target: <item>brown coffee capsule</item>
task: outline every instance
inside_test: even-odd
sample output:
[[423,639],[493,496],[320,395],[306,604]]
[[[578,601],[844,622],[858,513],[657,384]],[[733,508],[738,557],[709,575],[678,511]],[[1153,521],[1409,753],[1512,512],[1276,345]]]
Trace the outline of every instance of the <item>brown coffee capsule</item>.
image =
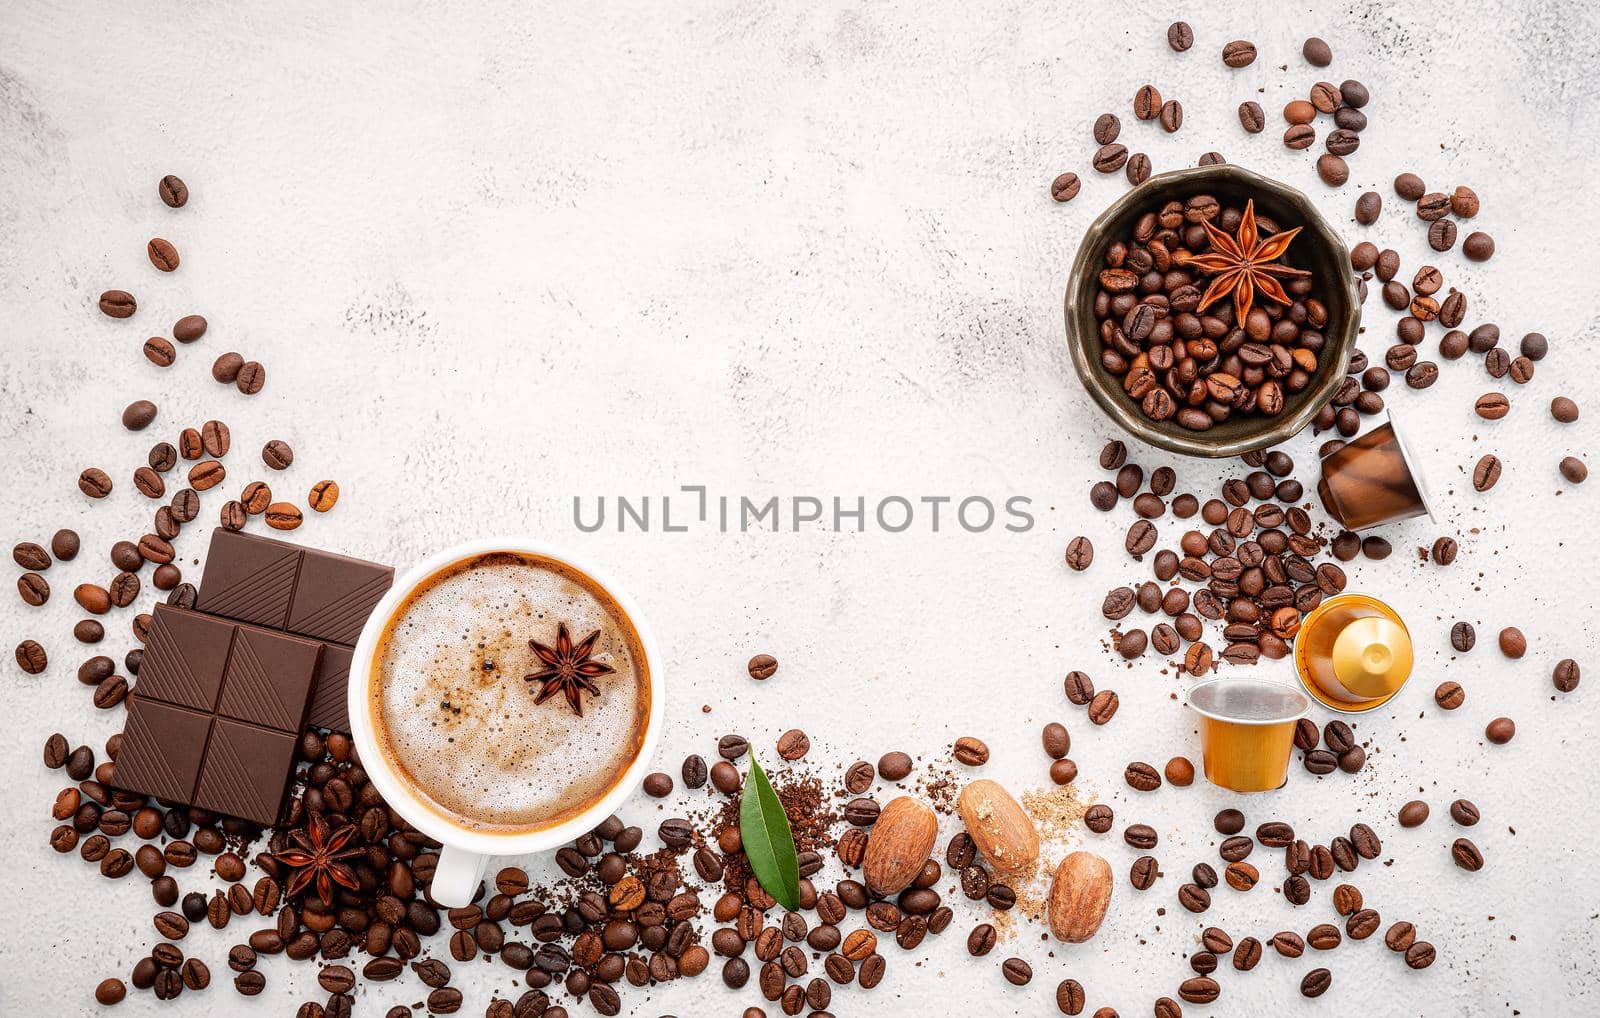
[[1409,518],[1433,514],[1417,459],[1411,453],[1396,428],[1392,410],[1389,421],[1348,442],[1328,454],[1321,461],[1322,476],[1318,483],[1318,493],[1325,509],[1348,530],[1357,531]]

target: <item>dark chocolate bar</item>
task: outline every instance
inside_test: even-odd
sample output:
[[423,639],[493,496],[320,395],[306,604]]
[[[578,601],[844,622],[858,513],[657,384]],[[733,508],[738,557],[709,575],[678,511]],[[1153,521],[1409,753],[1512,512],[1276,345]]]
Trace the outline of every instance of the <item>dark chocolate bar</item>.
[[211,540],[196,605],[200,611],[322,641],[325,645],[307,722],[318,727],[349,732],[346,693],[352,648],[371,612],[393,583],[394,568],[241,532],[215,530]]
[[138,683],[129,698],[128,718],[113,780],[117,786],[269,825],[275,823],[295,767],[295,748],[306,717],[324,646],[317,641],[161,604],[154,609]]

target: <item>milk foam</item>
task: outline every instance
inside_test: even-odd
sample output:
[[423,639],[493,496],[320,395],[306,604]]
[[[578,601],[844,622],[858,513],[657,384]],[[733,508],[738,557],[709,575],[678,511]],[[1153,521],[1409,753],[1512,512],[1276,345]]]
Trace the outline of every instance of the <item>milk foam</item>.
[[[446,568],[408,597],[388,625],[374,663],[371,707],[380,744],[422,798],[459,825],[480,830],[506,832],[544,829],[583,811],[618,781],[639,752],[649,710],[648,669],[637,636],[619,607],[588,577],[552,561],[532,556],[496,553]],[[523,680],[544,667],[529,645],[530,638],[554,647],[560,622],[565,622],[574,644],[599,629],[592,657],[616,670],[594,680],[600,695],[583,692],[583,717],[576,716],[560,693],[540,705],[534,702],[542,683]]]

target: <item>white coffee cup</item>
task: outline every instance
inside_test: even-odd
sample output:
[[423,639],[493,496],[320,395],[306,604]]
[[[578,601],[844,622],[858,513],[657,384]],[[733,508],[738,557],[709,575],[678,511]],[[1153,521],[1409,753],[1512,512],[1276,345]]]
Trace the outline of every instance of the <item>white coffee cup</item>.
[[[663,719],[665,692],[659,652],[636,604],[603,572],[572,554],[539,541],[520,538],[490,538],[449,547],[423,560],[401,575],[370,616],[354,649],[348,688],[348,710],[354,744],[369,778],[388,804],[415,827],[443,845],[431,887],[432,898],[443,907],[460,907],[469,904],[492,857],[527,854],[556,848],[590,831],[618,808],[648,773]],[[619,781],[585,811],[551,827],[525,833],[492,833],[460,827],[423,803],[396,770],[375,736],[370,693],[378,644],[394,612],[417,587],[449,565],[494,552],[520,553],[552,559],[570,566],[601,585],[630,620],[645,655],[650,684],[650,707],[640,750]]]

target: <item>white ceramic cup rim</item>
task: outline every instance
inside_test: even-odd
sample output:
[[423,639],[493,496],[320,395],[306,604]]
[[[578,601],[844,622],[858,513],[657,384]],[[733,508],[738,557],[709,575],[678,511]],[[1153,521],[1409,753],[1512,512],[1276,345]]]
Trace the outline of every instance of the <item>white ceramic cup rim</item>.
[[[426,558],[402,574],[373,611],[353,651],[347,698],[353,741],[369,778],[388,804],[418,830],[448,847],[487,857],[525,854],[556,848],[589,831],[618,809],[647,774],[659,739],[664,712],[665,692],[657,646],[634,601],[606,574],[568,551],[538,540],[502,537],[477,540],[448,547]],[[369,690],[377,645],[396,607],[421,583],[449,565],[484,554],[497,552],[519,553],[553,559],[578,570],[602,586],[630,620],[642,646],[649,670],[651,700],[645,733],[639,753],[613,787],[585,811],[548,828],[521,834],[503,834],[468,830],[453,823],[418,798],[398,775],[373,734]]]
[[[1197,684],[1191,688],[1186,699],[1187,706],[1202,716],[1224,723],[1249,726],[1273,726],[1294,722],[1308,715],[1312,705],[1312,698],[1301,690],[1287,683],[1274,680],[1249,677],[1217,677]],[[1273,718],[1243,718],[1223,714],[1199,706],[1193,702],[1193,693],[1199,689],[1223,683],[1239,685],[1246,684],[1272,687],[1291,693],[1301,699],[1302,705],[1298,711],[1290,715]]]

